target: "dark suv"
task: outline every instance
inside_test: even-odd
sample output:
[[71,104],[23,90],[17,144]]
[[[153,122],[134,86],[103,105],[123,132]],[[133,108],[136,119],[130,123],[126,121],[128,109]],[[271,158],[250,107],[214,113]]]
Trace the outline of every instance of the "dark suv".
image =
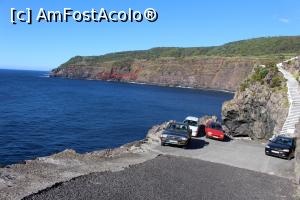
[[269,140],[269,142],[265,147],[265,154],[268,155],[284,158],[289,159],[289,160],[293,158],[295,154],[296,144],[296,139],[294,138],[283,135],[279,135]]

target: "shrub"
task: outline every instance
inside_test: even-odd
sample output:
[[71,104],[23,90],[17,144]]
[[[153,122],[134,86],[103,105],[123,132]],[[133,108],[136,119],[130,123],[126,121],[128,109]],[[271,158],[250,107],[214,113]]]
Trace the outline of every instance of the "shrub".
[[300,74],[299,73],[298,71],[297,71],[293,73],[293,76],[298,82]]
[[271,85],[270,83],[271,88],[280,87],[282,83],[282,81],[281,77],[277,75],[278,76],[273,77],[271,81]]
[[269,72],[270,71],[266,68],[261,67],[257,67],[255,70],[255,72],[252,76],[251,79],[254,81],[262,81],[266,76]]
[[240,91],[242,91],[242,92],[246,90],[249,86],[249,83],[250,85],[248,78],[247,80],[243,82],[240,86]]

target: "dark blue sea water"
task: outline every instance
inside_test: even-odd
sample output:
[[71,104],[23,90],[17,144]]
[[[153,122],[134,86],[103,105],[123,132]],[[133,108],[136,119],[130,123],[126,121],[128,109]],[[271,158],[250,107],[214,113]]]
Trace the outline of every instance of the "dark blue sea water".
[[48,78],[44,76],[47,72],[27,71],[0,70],[0,164],[5,165],[52,154],[70,148],[82,153],[95,150],[116,147],[126,143],[144,138],[148,129],[154,125],[171,119],[182,120],[189,115],[200,116],[208,114],[220,116],[221,106],[224,101],[231,99],[233,95],[228,93],[188,89],[173,88],[153,86],[97,81],[71,80],[55,78]]

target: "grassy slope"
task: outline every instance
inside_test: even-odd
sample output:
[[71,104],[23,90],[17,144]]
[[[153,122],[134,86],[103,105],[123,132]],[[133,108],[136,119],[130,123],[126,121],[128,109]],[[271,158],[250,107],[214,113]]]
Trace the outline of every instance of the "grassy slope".
[[140,60],[149,60],[153,59],[166,57],[181,58],[188,57],[211,56],[233,57],[235,56],[239,57],[241,56],[260,57],[265,58],[278,59],[282,60],[285,57],[292,56],[300,53],[300,36],[283,36],[281,37],[269,37],[259,38],[228,43],[222,46],[210,47],[181,48],[155,48],[147,50],[139,51],[133,51],[113,53],[108,54],[100,56],[85,56],[87,57],[77,56],[72,58],[67,62],[61,65],[60,67],[68,66],[82,62],[97,66],[98,63],[109,62],[115,62],[116,65],[126,65],[137,59]]

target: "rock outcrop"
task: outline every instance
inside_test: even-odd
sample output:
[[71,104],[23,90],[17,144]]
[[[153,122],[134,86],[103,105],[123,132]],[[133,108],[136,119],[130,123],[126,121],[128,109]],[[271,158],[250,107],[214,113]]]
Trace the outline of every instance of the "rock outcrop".
[[278,70],[275,65],[266,66],[260,66],[256,67],[248,78],[242,83],[233,100],[224,103],[222,110],[222,119],[225,131],[228,135],[235,136],[247,136],[253,139],[261,140],[270,138],[275,133],[280,132],[288,113],[289,105],[287,95],[286,81]]
[[255,64],[260,64],[267,61],[259,59],[243,57],[238,58],[234,57],[209,57],[204,57],[165,58],[159,58],[148,60],[144,59],[128,60],[116,62],[106,61],[100,62],[96,62],[92,59],[82,57],[72,60],[53,70],[51,74],[52,77],[59,77],[75,79],[108,80],[114,81],[131,82],[143,83],[166,86],[176,86],[213,89],[235,91],[240,84],[247,76],[251,71]]
[[156,144],[160,143],[160,137],[165,127],[166,129],[167,125],[170,122],[166,122],[160,125],[153,126],[148,132],[146,138],[147,143],[151,144],[155,144],[156,142]]

